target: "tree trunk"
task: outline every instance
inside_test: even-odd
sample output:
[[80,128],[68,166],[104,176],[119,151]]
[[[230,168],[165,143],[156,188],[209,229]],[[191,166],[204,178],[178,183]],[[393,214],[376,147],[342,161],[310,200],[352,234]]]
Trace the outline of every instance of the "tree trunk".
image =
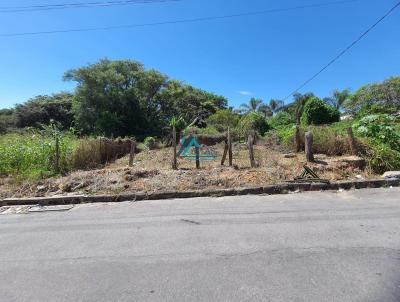
[[232,139],[229,127],[228,130],[228,135],[227,139],[228,147],[229,166],[233,166],[233,162],[232,145]]
[[129,158],[129,167],[132,167],[133,165],[134,158],[136,150],[136,142],[133,140],[131,140],[131,146]]
[[249,154],[250,164],[252,168],[256,167],[256,164],[254,156],[254,147],[253,149],[254,141],[254,133],[253,131],[249,134],[248,138],[248,142]]
[[225,142],[224,150],[221,162],[221,165],[224,165],[228,151],[228,142]]
[[305,148],[306,158],[308,162],[314,162],[313,145],[313,136],[312,132],[308,131],[310,132],[306,132],[305,137]]

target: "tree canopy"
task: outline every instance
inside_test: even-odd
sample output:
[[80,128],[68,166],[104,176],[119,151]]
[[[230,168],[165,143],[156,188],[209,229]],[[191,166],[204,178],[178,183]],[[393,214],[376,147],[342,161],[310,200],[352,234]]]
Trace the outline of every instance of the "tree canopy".
[[172,116],[181,116],[187,123],[199,116],[206,118],[218,110],[226,107],[227,99],[171,79],[155,70],[146,70],[140,62],[126,60],[120,61],[112,61],[104,58],[97,63],[69,71],[64,75],[64,79],[78,82],[73,102],[73,109],[76,125],[84,133],[102,134],[108,136],[123,136],[134,135],[140,137],[151,135],[159,135],[167,125]]
[[400,77],[391,77],[379,83],[368,84],[363,86],[354,93],[344,104],[345,109],[350,112],[355,113],[360,110],[365,106],[370,106],[379,104],[384,107],[393,109],[400,110]]

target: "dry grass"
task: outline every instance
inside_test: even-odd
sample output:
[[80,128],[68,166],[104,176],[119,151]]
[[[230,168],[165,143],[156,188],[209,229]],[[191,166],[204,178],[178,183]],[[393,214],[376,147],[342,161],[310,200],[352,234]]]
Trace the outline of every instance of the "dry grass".
[[[215,151],[218,156],[215,161],[201,162],[201,169],[195,169],[195,162],[185,159],[179,159],[179,170],[175,171],[171,169],[172,148],[143,151],[135,157],[134,167],[127,167],[128,157],[123,157],[101,169],[86,171],[76,171],[67,176],[58,178],[51,178],[41,182],[28,182],[18,187],[14,185],[10,179],[0,181],[0,197],[21,196],[37,196],[67,194],[89,194],[135,192],[169,191],[174,190],[178,191],[256,186],[279,183],[287,180],[291,180],[302,172],[303,166],[306,162],[304,154],[297,154],[290,158],[286,158],[281,152],[262,146],[255,146],[255,156],[259,167],[251,169],[249,160],[247,147],[242,144],[234,144],[234,167],[221,166],[220,161],[223,149],[221,145],[215,146]],[[333,180],[353,179],[357,177],[369,178],[374,177],[367,172],[351,166],[343,157],[333,157],[316,154],[317,162],[309,165],[322,178]]]

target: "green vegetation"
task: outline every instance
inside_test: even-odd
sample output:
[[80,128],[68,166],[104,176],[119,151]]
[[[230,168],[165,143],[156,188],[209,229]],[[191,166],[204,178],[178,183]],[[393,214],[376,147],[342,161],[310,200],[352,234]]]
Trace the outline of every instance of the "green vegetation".
[[[0,136],[0,175],[10,175],[24,179],[35,179],[48,177],[57,174],[55,164],[56,144],[55,135],[46,131],[29,130],[24,133],[11,133]],[[72,170],[73,155],[77,142],[76,138],[72,133],[58,134],[60,149],[60,158],[59,167],[61,172],[66,172]]]
[[259,135],[263,136],[270,128],[264,116],[259,112],[254,111],[250,111],[250,112],[243,116],[240,121],[239,124],[239,129],[238,129],[240,134],[245,136],[248,135],[251,130],[252,130],[256,131]]
[[[227,98],[191,86],[173,79],[155,70],[148,70],[139,62],[127,60],[117,61],[104,59],[99,62],[65,72],[64,79],[78,84],[73,94],[65,92],[35,97],[10,109],[0,109],[0,176],[11,176],[22,179],[37,179],[77,169],[95,168],[108,161],[110,155],[104,153],[104,146],[98,137],[135,137],[144,142],[138,145],[138,149],[153,149],[157,141],[170,142],[172,126],[177,130],[177,139],[183,134],[222,135],[229,128],[234,139],[243,138],[252,130],[263,136],[278,138],[278,143],[293,149],[296,124],[300,127],[301,138],[298,142],[303,143],[304,132],[310,130],[314,133],[315,152],[336,155],[350,153],[347,129],[353,127],[355,135],[361,146],[360,154],[368,159],[371,168],[378,173],[391,169],[400,169],[400,122],[397,116],[400,111],[400,77],[392,77],[380,83],[367,84],[351,94],[349,90],[334,90],[330,96],[321,100],[312,93],[294,94],[292,103],[285,105],[282,101],[273,99],[266,103],[262,99],[253,98],[236,110],[227,107]],[[56,139],[60,144],[59,168],[55,167]],[[340,121],[341,113],[353,119]],[[127,145],[119,146],[125,150]]]
[[314,125],[329,124],[340,121],[340,114],[339,110],[334,107],[329,105],[322,100],[316,97],[311,97],[304,106],[303,113],[301,119],[301,123],[304,125]]

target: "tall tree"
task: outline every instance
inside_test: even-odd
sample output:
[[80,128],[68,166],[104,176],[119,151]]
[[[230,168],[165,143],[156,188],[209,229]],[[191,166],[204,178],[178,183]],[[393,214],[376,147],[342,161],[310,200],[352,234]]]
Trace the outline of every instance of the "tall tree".
[[261,99],[253,98],[251,98],[248,103],[241,104],[240,107],[241,111],[244,113],[246,113],[254,111],[258,111],[259,107],[263,102]]
[[336,89],[336,90],[333,91],[330,97],[325,98],[324,101],[326,102],[337,109],[340,110],[342,109],[345,103],[349,98],[351,94],[349,89],[346,89],[341,91]]
[[274,114],[275,114],[281,110],[282,110],[284,106],[284,102],[280,100],[272,99],[271,99],[269,103],[269,107]]
[[293,95],[295,112],[294,111],[296,123],[297,125],[301,125],[300,124],[301,117],[304,111],[304,108],[308,100],[315,96],[314,95],[313,93],[307,93],[303,94],[299,93],[296,93]]
[[188,123],[197,117],[206,118],[217,110],[225,108],[228,101],[223,97],[198,89],[178,81],[168,79],[168,77],[155,70],[146,70],[140,62],[126,60],[122,61],[111,61],[106,58],[96,63],[70,71],[65,74],[64,79],[78,82],[73,104],[73,110],[77,126],[85,133],[93,133],[107,135],[121,136],[134,135],[139,138],[150,135],[155,136],[162,134],[163,129],[168,126],[171,117],[180,116]]
[[375,105],[379,105],[383,107],[393,109],[399,111],[400,109],[400,77],[392,77],[383,81],[383,82],[368,84],[364,86],[359,89],[345,102],[344,107],[347,111],[354,113],[358,112],[362,107]]
[[18,128],[29,127],[39,127],[44,124],[45,125],[53,121],[57,122],[63,129],[67,129],[72,126],[73,119],[73,115],[71,110],[73,97],[72,93],[63,92],[51,95],[37,96],[29,100],[25,103],[16,105],[15,110],[16,124]]

